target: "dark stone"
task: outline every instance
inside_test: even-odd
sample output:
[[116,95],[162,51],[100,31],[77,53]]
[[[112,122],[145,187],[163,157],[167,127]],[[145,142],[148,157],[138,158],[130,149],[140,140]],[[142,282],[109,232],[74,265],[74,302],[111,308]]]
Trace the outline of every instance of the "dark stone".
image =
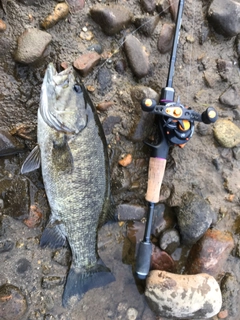
[[175,29],[175,25],[173,24],[169,24],[165,23],[162,28],[160,34],[157,45],[159,51],[164,54],[165,53],[169,52],[171,50],[173,42],[173,37]]
[[201,26],[201,28],[199,34],[199,42],[201,45],[207,40],[209,33],[209,28],[207,23],[206,25],[205,21]]
[[21,152],[25,150],[25,145],[16,138],[9,134],[7,131],[0,129],[0,156],[5,156],[15,154]]
[[215,219],[216,219],[216,215],[213,211],[208,203],[204,199],[197,195],[189,192],[182,196],[182,206],[176,208],[176,214],[179,228],[181,236],[181,243],[187,245],[191,245],[195,243],[200,239],[210,226]]
[[238,282],[236,278],[233,274],[229,273],[226,273],[221,281],[220,287],[221,289],[223,303],[222,301],[222,306],[221,310],[226,310],[228,311],[228,315],[229,317],[233,317],[239,314],[239,289]]
[[10,240],[3,240],[1,241],[0,242],[0,253],[11,251],[14,245],[14,243]]
[[223,36],[231,37],[235,36],[240,33],[240,3],[230,0],[213,0],[209,8],[208,13],[208,17],[216,32],[225,35]]
[[180,237],[178,231],[174,229],[166,229],[160,236],[159,241],[159,245],[161,249],[165,251],[169,254],[171,254],[179,247],[180,243]]
[[145,12],[152,13],[156,8],[156,0],[141,0],[141,4],[142,8]]
[[31,270],[32,266],[31,268],[31,264],[30,261],[25,258],[23,258],[17,261],[17,271],[19,274],[23,274],[30,270]]
[[122,119],[120,116],[109,116],[105,121],[104,119],[103,125],[102,123],[103,127],[103,128],[105,135],[108,135],[112,133],[113,128],[115,125],[120,123]]
[[112,85],[112,80],[111,73],[108,68],[104,67],[103,67],[99,69],[98,74],[98,82],[100,86],[100,94],[104,95],[105,91],[111,87]]
[[91,51],[95,51],[99,54],[102,54],[103,52],[103,46],[102,48],[101,44],[97,44],[99,43],[95,44],[94,44],[88,47],[87,50]]
[[42,288],[45,289],[51,289],[61,285],[64,284],[65,280],[65,278],[64,277],[52,276],[44,276],[42,279]]
[[146,212],[146,208],[138,205],[128,204],[121,204],[117,206],[116,210],[116,214],[118,221],[135,220],[140,220],[145,216]]
[[163,16],[167,14],[168,12],[169,7],[169,3],[168,0],[157,0],[156,3],[156,10],[159,15],[159,16]]
[[130,34],[126,37],[124,45],[125,52],[128,59],[129,65],[134,75],[139,79],[144,77],[148,74],[149,70],[149,61],[147,53],[143,45],[137,38]]
[[123,59],[119,60],[115,63],[115,70],[120,74],[124,74],[124,73],[126,69],[126,61]]
[[122,6],[116,5],[107,6],[101,5],[96,5],[90,9],[90,14],[93,20],[98,24],[99,24],[103,31],[108,35],[113,35],[119,32],[130,24],[131,20],[131,14],[129,10]]
[[159,21],[159,15],[155,15],[157,16],[153,17],[139,16],[135,17],[134,22],[135,26],[137,27],[139,32],[143,34],[147,37],[151,37]]

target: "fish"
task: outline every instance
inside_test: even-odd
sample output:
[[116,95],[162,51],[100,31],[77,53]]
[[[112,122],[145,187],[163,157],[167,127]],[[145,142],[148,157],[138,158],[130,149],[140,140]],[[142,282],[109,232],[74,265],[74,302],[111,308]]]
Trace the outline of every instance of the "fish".
[[20,173],[25,174],[41,167],[44,185],[51,212],[48,223],[43,232],[40,242],[41,247],[57,248],[69,244],[72,255],[72,261],[67,277],[62,298],[62,303],[64,307],[68,306],[72,296],[76,296],[80,300],[85,292],[93,288],[101,287],[114,281],[115,277],[102,261],[97,252],[97,231],[111,217],[110,182],[110,170],[108,158],[106,138],[95,108],[84,86],[79,80],[75,71],[72,67],[58,73],[51,62],[46,70],[41,89],[40,105],[38,111],[37,137],[38,143],[23,163]]

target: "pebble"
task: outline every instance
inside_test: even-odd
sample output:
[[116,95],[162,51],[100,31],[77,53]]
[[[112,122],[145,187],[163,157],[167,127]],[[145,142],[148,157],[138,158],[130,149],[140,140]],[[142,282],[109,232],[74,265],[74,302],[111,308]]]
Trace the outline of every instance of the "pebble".
[[166,229],[160,236],[159,241],[159,245],[161,249],[165,251],[169,254],[171,254],[179,247],[180,243],[180,237],[178,231],[175,229]]
[[97,43],[95,44],[94,44],[88,47],[87,50],[90,51],[96,51],[99,55],[103,53],[103,48],[101,44]]
[[127,319],[130,320],[136,320],[138,316],[138,311],[134,308],[129,308],[127,311]]
[[114,102],[112,101],[105,101],[98,103],[96,106],[97,110],[101,111],[105,111],[112,107],[114,104]]
[[92,31],[85,31],[87,32],[82,31],[80,34],[80,38],[83,40],[91,41],[94,37],[94,33],[93,35]]
[[236,125],[230,120],[224,119],[220,119],[214,124],[214,128],[213,131],[215,139],[217,140],[220,145],[226,148],[232,148],[236,146],[240,143],[240,128]]
[[169,255],[164,251],[160,250],[158,247],[153,244],[152,245],[151,266],[150,267],[151,270],[160,270],[172,272],[174,271],[175,264],[173,260],[170,255]]
[[14,243],[10,240],[4,239],[6,240],[1,240],[0,243],[0,253],[11,251],[14,246]]
[[2,129],[0,129],[0,156],[3,156],[15,154],[21,152],[25,150],[25,145],[6,131]]
[[47,16],[41,24],[41,27],[45,29],[48,29],[52,27],[56,24],[61,20],[66,18],[69,13],[69,6],[64,2],[60,2],[62,3],[59,3],[55,6],[54,11],[51,15]]
[[26,299],[22,292],[21,293],[20,289],[10,284],[5,284],[1,286],[0,287],[0,319],[9,320],[22,320],[25,313],[26,313],[27,309],[27,304]]
[[159,94],[151,88],[139,85],[140,86],[135,86],[131,88],[131,98],[135,107],[135,115],[134,120],[130,129],[129,137],[134,141],[142,141],[147,138],[151,130],[155,119],[153,114],[150,114],[146,112],[142,111],[141,105],[141,101],[146,98],[154,99],[155,101],[159,101]]
[[218,59],[217,62],[217,68],[220,75],[223,80],[225,81],[229,80],[230,76],[232,75],[233,67],[233,62],[231,61],[227,61],[222,59]]
[[99,24],[105,34],[109,35],[113,35],[119,32],[125,28],[130,24],[132,16],[131,12],[126,8],[122,6],[116,5],[112,5],[108,6],[97,4],[99,5],[93,6],[90,10],[90,14],[93,20],[98,24]]
[[132,156],[131,154],[127,154],[127,155],[118,161],[119,165],[124,166],[122,167],[126,167],[132,163]]
[[30,228],[34,228],[40,225],[42,221],[42,213],[37,205],[31,205],[30,208],[29,217],[23,221],[25,225],[26,225]]
[[100,88],[99,90],[101,95],[104,95],[107,89],[111,88],[112,84],[112,75],[108,68],[107,67],[103,67],[99,69],[97,77],[98,82],[100,86]]
[[185,273],[190,274],[207,273],[213,276],[217,276],[220,273],[234,246],[234,242],[231,234],[227,232],[223,232],[219,230],[213,229],[208,229],[202,238],[191,248],[187,261],[186,266]]
[[180,0],[169,0],[170,7],[169,10],[171,14],[172,20],[175,22],[177,18],[178,7],[179,1]]
[[75,13],[83,9],[85,5],[85,0],[66,0],[66,1],[69,6],[70,10],[71,13]]
[[98,63],[100,61],[101,57],[97,52],[93,51],[82,55],[77,58],[74,62],[73,65],[79,72],[82,77],[86,77]]
[[19,37],[17,41],[18,43],[17,50],[15,54],[15,59],[16,61],[21,63],[28,64],[32,63],[40,58],[51,41],[52,40],[52,36],[48,33],[44,31],[39,30],[35,28],[29,28],[31,29],[26,29]]
[[124,204],[119,204],[116,208],[116,212],[115,216],[116,216],[118,221],[137,220],[141,220],[146,214],[146,208],[138,205],[130,204],[126,204],[122,203]]
[[223,92],[219,98],[219,101],[227,107],[229,107],[233,109],[236,108],[240,105],[240,99],[239,90],[234,86],[230,86],[227,90]]
[[188,275],[180,275],[167,272],[154,270],[155,271],[150,271],[149,275],[146,280],[145,296],[150,307],[155,314],[161,317],[184,319],[202,319],[209,318],[219,313],[222,303],[221,291],[217,282],[212,276],[206,274]]
[[66,248],[62,248],[56,251],[55,251],[52,257],[53,261],[54,261],[63,266],[69,266],[70,261],[71,259],[71,255],[70,251]]
[[42,279],[42,288],[45,289],[51,289],[61,285],[64,284],[65,280],[65,278],[64,277],[52,276],[44,276]]
[[18,260],[16,264],[17,268],[16,270],[19,275],[20,273],[23,277],[24,274],[32,269],[30,261],[25,258],[22,258]]
[[123,59],[116,61],[115,66],[115,70],[120,74],[124,74],[124,73],[126,69],[126,61]]
[[151,37],[160,19],[159,15],[157,15],[153,17],[139,16],[135,17],[133,22],[138,29],[139,27],[138,31],[143,34],[147,37]]
[[221,281],[220,286],[222,294],[222,298],[223,302],[221,312],[226,314],[227,312],[227,317],[235,317],[238,313],[239,315],[239,290],[238,281],[234,274],[230,273],[226,273]]
[[169,1],[167,0],[157,0],[156,5],[156,10],[159,15],[159,16],[163,16],[167,14],[169,7]]
[[160,52],[160,53],[164,54],[172,50],[173,38],[175,29],[175,25],[173,24],[171,24],[165,23],[162,27],[157,44],[158,49]]
[[209,8],[208,12],[208,16],[209,20],[215,29],[215,31],[228,37],[233,37],[240,33],[240,25],[238,21],[238,19],[232,19],[233,16],[239,16],[240,12],[240,3],[237,2],[232,0],[213,0]]
[[144,11],[150,13],[154,12],[156,8],[156,0],[141,0],[141,6]]
[[148,74],[149,70],[149,60],[148,55],[145,48],[142,44],[137,38],[130,34],[126,37],[124,45],[125,52],[131,69],[134,75],[139,79],[144,77]]
[[233,150],[233,155],[235,159],[239,161],[240,159],[240,147],[234,147]]
[[6,30],[7,26],[5,22],[1,19],[0,20],[0,32],[4,32]]
[[181,244],[191,245],[197,242],[204,234],[211,225],[213,221],[216,221],[216,215],[211,208],[207,201],[206,201],[201,197],[193,193],[189,192],[184,194],[182,198],[182,203],[181,207],[176,207],[176,214],[179,228],[181,236]]

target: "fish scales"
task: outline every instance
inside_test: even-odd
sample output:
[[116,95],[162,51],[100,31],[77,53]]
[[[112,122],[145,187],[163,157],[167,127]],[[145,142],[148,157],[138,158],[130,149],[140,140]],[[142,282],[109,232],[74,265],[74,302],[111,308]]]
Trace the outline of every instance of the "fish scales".
[[67,240],[72,252],[72,261],[65,285],[63,296],[63,306],[67,306],[71,297],[76,296],[80,299],[84,293],[90,289],[102,286],[115,280],[109,269],[104,264],[98,255],[97,248],[97,229],[107,219],[110,200],[110,176],[106,140],[96,111],[83,85],[79,84],[74,70],[70,68],[58,73],[52,64],[48,65],[42,85],[40,107],[38,111],[38,144],[32,151],[23,164],[21,172],[26,173],[41,167],[44,184],[51,211],[49,222],[42,235],[40,243],[42,247],[47,246],[54,248],[64,245]]

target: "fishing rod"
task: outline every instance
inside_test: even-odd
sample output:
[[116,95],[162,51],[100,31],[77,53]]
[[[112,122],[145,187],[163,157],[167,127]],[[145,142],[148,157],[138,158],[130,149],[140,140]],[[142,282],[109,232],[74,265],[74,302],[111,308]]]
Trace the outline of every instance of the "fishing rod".
[[194,131],[194,121],[198,121],[207,124],[214,123],[217,119],[217,111],[212,107],[208,107],[201,115],[190,108],[185,107],[181,104],[179,99],[174,103],[175,92],[173,86],[172,87],[176,59],[177,49],[180,32],[184,4],[184,0],[180,0],[178,7],[177,18],[171,55],[166,87],[162,88],[160,98],[159,105],[155,100],[147,98],[143,100],[141,104],[142,110],[156,115],[156,120],[158,125],[160,140],[158,144],[149,143],[145,141],[146,144],[150,146],[152,150],[149,162],[147,190],[145,198],[148,203],[148,213],[143,241],[139,245],[136,261],[135,271],[139,279],[146,279],[150,269],[152,249],[151,236],[152,223],[154,215],[154,205],[159,202],[160,191],[165,169],[170,145],[177,145],[182,148],[192,136]]

